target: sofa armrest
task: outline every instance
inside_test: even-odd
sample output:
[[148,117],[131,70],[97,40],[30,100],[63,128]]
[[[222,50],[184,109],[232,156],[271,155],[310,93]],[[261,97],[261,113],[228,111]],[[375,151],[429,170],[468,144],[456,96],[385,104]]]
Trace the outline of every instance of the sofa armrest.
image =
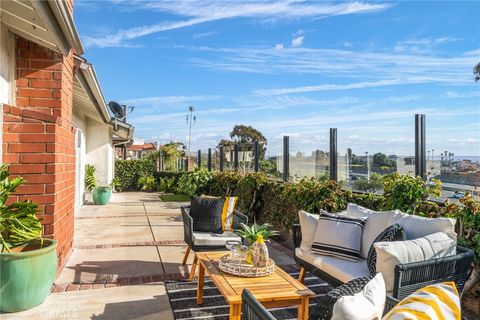
[[239,211],[238,210],[234,210],[233,221],[233,230],[237,230],[237,229],[241,228],[241,224],[247,224],[248,222],[248,217]]
[[384,315],[385,315],[399,303],[399,300],[392,297],[388,295],[387,294],[386,298],[384,310]]
[[393,298],[402,299],[417,290],[428,285],[448,281],[454,281],[460,294],[462,294],[465,283],[470,275],[475,253],[471,250],[463,247],[457,246],[457,254],[452,256],[411,263],[400,264],[395,266],[394,275],[394,281]]
[[300,247],[302,239],[300,224],[293,224],[292,227],[292,235],[293,245],[294,249],[298,247]]
[[181,211],[183,220],[184,230],[184,239],[185,243],[191,247],[193,246],[193,219],[190,215],[190,206],[181,206]]
[[248,289],[243,289],[242,294],[242,315],[241,320],[276,320],[276,318],[259,302],[255,298]]

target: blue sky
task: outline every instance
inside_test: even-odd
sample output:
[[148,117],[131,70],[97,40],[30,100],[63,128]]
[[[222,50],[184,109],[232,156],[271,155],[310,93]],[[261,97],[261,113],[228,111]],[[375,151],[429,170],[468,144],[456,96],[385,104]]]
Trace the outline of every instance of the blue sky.
[[301,150],[308,153],[317,148],[327,149],[328,128],[335,127],[339,130],[339,148],[352,147],[355,153],[382,151],[388,154],[410,155],[414,153],[414,113],[427,114],[427,149],[448,150],[458,155],[480,156],[480,84],[473,81],[472,67],[480,60],[480,1],[321,2],[317,1],[243,2],[237,1],[75,1],[75,20],[86,50],[85,56],[95,67],[106,98],[137,107],[128,120],[135,125],[135,136],[164,143],[172,140],[187,141],[186,109],[190,105],[195,105],[197,120],[192,136],[192,149],[214,148],[221,138],[226,137],[236,123],[251,125],[263,132],[269,141],[269,153],[274,154],[281,149],[281,136],[290,135],[292,151]]

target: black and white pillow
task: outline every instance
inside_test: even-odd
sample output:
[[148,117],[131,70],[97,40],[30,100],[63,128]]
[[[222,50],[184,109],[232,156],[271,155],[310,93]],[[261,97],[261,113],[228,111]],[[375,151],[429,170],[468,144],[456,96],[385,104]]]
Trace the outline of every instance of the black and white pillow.
[[379,242],[383,242],[402,241],[406,240],[406,234],[403,228],[399,224],[395,224],[390,226],[380,233],[374,240],[368,252],[367,260],[367,264],[369,271],[371,275],[375,275],[376,271],[376,266],[377,254],[375,248],[373,244]]
[[191,198],[190,215],[193,220],[193,231],[197,231],[217,233],[219,234],[223,233],[222,226],[222,212],[225,200],[226,199],[220,198],[204,198],[195,196]]
[[363,229],[367,219],[366,217],[362,218],[356,218],[323,213],[321,213],[318,221],[313,243],[312,244],[311,252],[318,255],[327,255],[336,257],[344,260],[357,261],[360,257],[361,242]]

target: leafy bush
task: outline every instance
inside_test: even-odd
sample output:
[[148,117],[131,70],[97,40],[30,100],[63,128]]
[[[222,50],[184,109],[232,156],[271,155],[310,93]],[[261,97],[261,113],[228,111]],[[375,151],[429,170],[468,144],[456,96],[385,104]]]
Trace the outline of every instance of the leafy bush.
[[118,190],[121,191],[138,190],[138,181],[140,177],[149,176],[154,176],[155,174],[156,168],[154,159],[150,157],[146,157],[141,159],[135,160],[117,160],[115,163],[115,176],[118,180]]
[[208,184],[212,177],[212,173],[204,169],[198,169],[196,170],[182,175],[178,182],[177,187],[177,192],[185,194],[189,196],[197,195],[205,192]]
[[85,190],[88,191],[92,191],[97,185],[97,181],[95,176],[95,172],[96,170],[94,166],[90,164],[86,164],[85,167],[85,173],[84,182]]
[[422,202],[425,202],[429,196],[439,197],[441,193],[441,182],[438,180],[432,179],[433,185],[426,182],[420,177],[414,177],[407,175],[402,175],[398,173],[394,173],[389,175],[384,176],[384,190],[385,208],[386,210],[399,209],[407,213],[414,213],[416,206]]
[[1,164],[0,169],[0,241],[2,246],[1,251],[11,252],[11,248],[27,243],[34,240],[40,240],[40,246],[43,246],[42,227],[40,220],[36,216],[38,205],[28,201],[15,202],[9,205],[7,204],[7,200],[12,193],[24,182],[23,178],[19,177],[9,180],[9,174],[6,166]]
[[154,176],[144,176],[139,178],[138,183],[140,190],[145,191],[154,191],[157,187],[157,185],[156,180]]
[[358,179],[353,182],[353,188],[360,191],[367,192],[372,192],[374,193],[382,189],[383,183],[383,176],[377,173],[373,173],[370,175],[370,179],[362,178]]
[[163,192],[172,193],[170,192],[175,192],[177,188],[177,179],[174,177],[169,177],[171,178],[165,177],[164,178],[160,178],[158,183],[157,190]]

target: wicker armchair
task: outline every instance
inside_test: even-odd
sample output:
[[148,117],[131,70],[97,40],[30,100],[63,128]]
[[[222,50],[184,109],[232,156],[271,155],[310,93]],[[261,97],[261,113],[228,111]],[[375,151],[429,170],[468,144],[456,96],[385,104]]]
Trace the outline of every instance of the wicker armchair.
[[[181,211],[183,220],[184,232],[184,241],[188,246],[183,259],[182,266],[186,264],[190,251],[198,252],[207,251],[225,250],[225,241],[229,240],[231,239],[227,237],[223,238],[216,238],[221,240],[214,244],[198,244],[195,240],[195,234],[194,230],[193,219],[190,215],[190,206],[182,206]],[[233,217],[233,230],[240,228],[240,224],[243,223],[248,224],[248,217],[235,209]],[[195,274],[196,267],[197,263],[196,257],[195,256],[188,280],[192,280]]]
[[[394,275],[394,287],[392,295],[393,298],[401,300],[415,291],[428,285],[448,281],[454,281],[460,294],[462,293],[465,283],[471,274],[474,257],[474,251],[457,245],[457,254],[453,256],[428,260],[426,261],[401,264],[395,266]],[[301,268],[300,277],[305,274],[305,270],[309,271],[330,284],[335,287],[342,285],[341,281],[296,256],[294,251],[294,259]],[[293,240],[294,248],[298,248],[301,243],[300,224],[294,224],[292,229],[293,233]]]
[[259,302],[254,298],[250,291],[245,288],[242,292],[242,313],[241,320],[276,320],[276,318]]

